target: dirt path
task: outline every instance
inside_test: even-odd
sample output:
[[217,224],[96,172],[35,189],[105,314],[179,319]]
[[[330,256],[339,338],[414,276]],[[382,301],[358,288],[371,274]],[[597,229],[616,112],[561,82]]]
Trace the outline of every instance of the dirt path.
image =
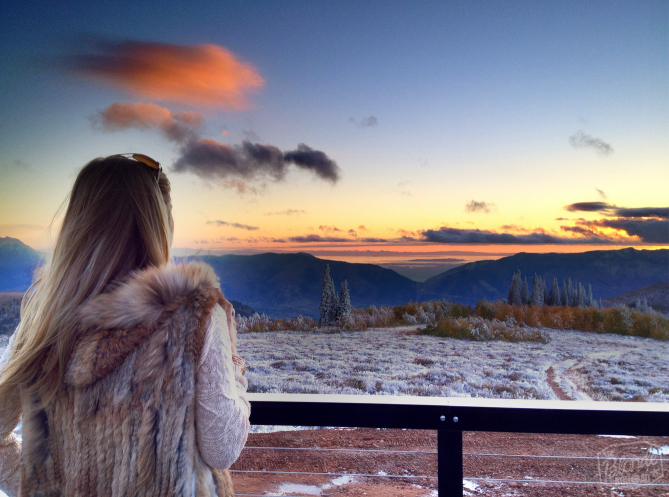
[[573,400],[563,391],[555,380],[555,374],[552,366],[546,371],[547,375],[547,379],[548,383],[553,391],[557,396],[561,400]]

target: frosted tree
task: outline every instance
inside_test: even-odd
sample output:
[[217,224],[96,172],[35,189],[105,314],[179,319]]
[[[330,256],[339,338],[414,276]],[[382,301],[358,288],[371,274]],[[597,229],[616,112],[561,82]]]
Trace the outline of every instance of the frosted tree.
[[563,279],[563,284],[561,296],[561,305],[565,306],[569,306],[570,302],[569,297],[570,297],[566,282]]
[[352,311],[352,307],[350,297],[347,280],[344,280],[341,285],[339,297],[338,314],[337,319],[344,318],[350,316]]
[[579,307],[585,307],[586,305],[586,294],[585,289],[581,283],[579,281],[578,285],[576,302]]
[[557,278],[558,277],[554,277],[548,300],[549,300],[548,304],[552,306],[560,306],[561,302],[559,284]]
[[337,297],[333,281],[330,275],[330,271],[329,264],[326,264],[323,281],[320,305],[319,304],[320,315],[319,324],[330,324],[332,316],[336,313],[337,303]]
[[593,294],[592,292],[592,288],[591,284],[588,284],[588,293],[586,298],[586,302],[588,307],[593,306],[595,301],[594,300]]
[[521,294],[522,296],[522,287],[521,274],[520,270],[516,270],[513,276],[509,289],[508,300],[508,304],[518,306],[522,305]]
[[528,285],[527,281],[527,277],[525,277],[523,283],[523,285],[521,293],[521,300],[523,305],[529,305],[530,301],[530,297]]
[[542,306],[544,303],[545,296],[545,292],[544,287],[542,282],[542,278],[535,273],[533,278],[532,287],[532,293],[530,299],[531,305]]

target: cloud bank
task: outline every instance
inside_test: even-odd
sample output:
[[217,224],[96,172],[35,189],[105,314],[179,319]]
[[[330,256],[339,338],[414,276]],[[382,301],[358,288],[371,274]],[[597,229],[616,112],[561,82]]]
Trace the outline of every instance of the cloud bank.
[[574,238],[560,237],[541,232],[536,232],[525,235],[517,235],[505,233],[498,233],[486,230],[472,229],[459,229],[443,227],[436,230],[426,230],[421,232],[424,241],[436,243],[457,244],[516,244],[520,245],[555,244],[607,244],[611,241],[598,237]]
[[249,93],[263,86],[265,82],[253,65],[241,61],[226,48],[212,44],[192,46],[144,42],[132,40],[113,41],[95,37],[86,37],[78,44],[76,53],[65,58],[65,66],[72,71],[90,79],[128,92],[135,95],[160,101],[167,101],[233,110],[241,110],[251,107],[248,98]]
[[613,147],[601,139],[594,137],[579,130],[573,135],[569,137],[569,143],[574,148],[589,148],[595,150],[602,155],[608,155],[613,153]]

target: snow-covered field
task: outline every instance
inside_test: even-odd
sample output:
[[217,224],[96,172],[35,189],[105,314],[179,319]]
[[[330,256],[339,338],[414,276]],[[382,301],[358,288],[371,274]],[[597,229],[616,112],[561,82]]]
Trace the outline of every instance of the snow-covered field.
[[247,375],[251,392],[315,393],[483,397],[490,398],[558,399],[548,382],[547,370],[552,367],[557,385],[569,397],[576,400],[627,400],[669,402],[669,342],[634,337],[559,330],[544,330],[551,336],[551,343],[490,341],[480,342],[416,335],[414,326],[332,334],[293,332],[270,332],[246,333],[239,336],[239,352],[250,365]]
[[[481,342],[417,335],[415,326],[340,333],[264,332],[239,334],[239,352],[250,365],[247,374],[250,392],[354,394],[440,396],[535,399],[558,399],[548,382],[548,369],[552,368],[555,382],[568,397],[577,400],[645,401],[668,402],[669,396],[669,343],[636,337],[545,329],[552,339],[550,343],[489,341]],[[0,355],[6,345],[6,337],[0,337]]]

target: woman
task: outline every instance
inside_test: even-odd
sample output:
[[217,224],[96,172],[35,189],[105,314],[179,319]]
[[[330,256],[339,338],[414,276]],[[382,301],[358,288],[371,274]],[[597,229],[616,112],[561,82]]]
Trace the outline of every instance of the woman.
[[[232,306],[224,299],[212,269],[202,264],[168,265],[173,226],[169,183],[156,161],[136,153],[131,158],[118,155],[93,160],[81,170],[70,194],[69,203],[52,257],[24,298],[20,323],[0,364],[0,489],[11,495],[234,495],[227,469],[238,457],[248,434],[250,406],[245,397],[247,382],[243,376],[245,364],[236,354],[236,331]],[[22,445],[12,432],[22,418]]]

